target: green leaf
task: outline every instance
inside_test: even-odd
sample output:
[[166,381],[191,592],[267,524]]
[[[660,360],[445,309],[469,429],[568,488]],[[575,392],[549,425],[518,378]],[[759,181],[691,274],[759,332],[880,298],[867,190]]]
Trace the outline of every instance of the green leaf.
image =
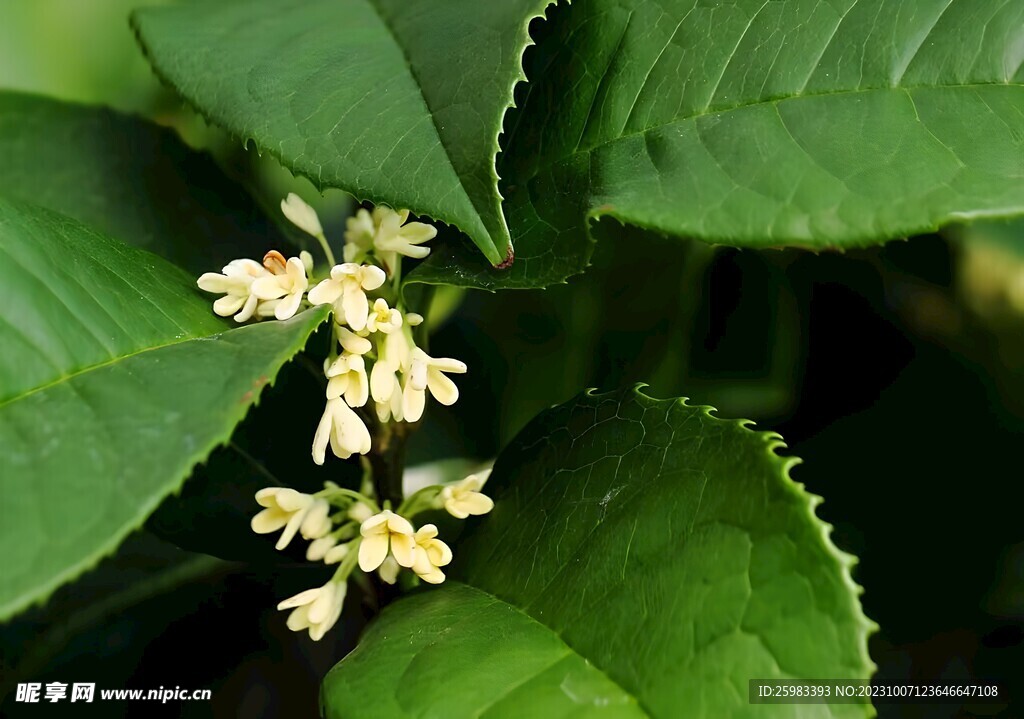
[[196,273],[215,269],[240,256],[260,256],[270,248],[284,249],[287,242],[241,187],[226,178],[209,156],[190,150],[170,131],[143,120],[104,109],[76,105],[20,93],[0,92],[0,193],[61,212],[126,243],[152,251]]
[[[753,678],[806,678],[867,679],[873,670],[865,642],[872,625],[863,615],[849,571],[853,558],[836,549],[812,509],[820,501],[788,477],[796,459],[778,457],[779,436],[751,431],[745,422],[716,419],[709,408],[652,399],[636,391],[584,396],[537,417],[500,456],[487,489],[497,499],[494,511],[474,524],[456,549],[450,581],[390,606],[357,648],[326,677],[322,695],[328,717],[503,716],[729,717],[748,713],[748,681]],[[820,706],[827,716],[864,717],[872,712],[866,703]],[[792,716],[792,706],[764,705],[757,716]]]
[[503,116],[512,101],[513,86],[522,78],[521,56],[529,41],[527,25],[554,0],[505,0],[501,2],[409,0],[259,0],[255,2],[198,3],[137,11],[132,20],[156,71],[207,118],[281,160],[283,164],[322,187],[342,188],[359,198],[414,211],[457,227],[469,236],[491,264],[503,263],[510,252],[509,235],[501,209],[494,163]]
[[993,0],[922,0],[911,3],[865,0],[706,3],[695,0],[597,0],[558,7],[528,66],[529,90],[509,137],[499,172],[507,185],[505,211],[521,266],[495,273],[457,244],[435,254],[408,279],[489,288],[544,286],[585,269],[591,249],[587,223],[602,215],[667,234],[744,247],[796,246],[816,249],[856,247],[932,230],[951,222],[1024,213],[1024,4]]
[[232,430],[284,363],[297,353],[326,314],[318,308],[289,320],[236,328],[212,314],[210,299],[195,289],[195,278],[153,255],[119,243],[63,215],[17,201],[0,199],[0,322],[5,336],[0,356],[0,491],[3,495],[0,548],[6,559],[0,590],[0,619],[46,597],[53,589],[91,567],[142,522],[166,495],[177,490],[193,466],[230,437]]

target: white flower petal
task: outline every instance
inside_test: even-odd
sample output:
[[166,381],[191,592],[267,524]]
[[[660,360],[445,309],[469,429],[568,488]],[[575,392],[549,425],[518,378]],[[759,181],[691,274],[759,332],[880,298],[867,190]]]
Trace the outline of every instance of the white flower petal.
[[375,402],[382,403],[387,403],[397,388],[397,379],[393,370],[381,361],[377,361],[371,370],[370,379],[370,392]]
[[360,283],[363,289],[369,291],[375,290],[382,286],[386,279],[386,273],[378,267],[371,265],[364,265],[361,269]]
[[393,556],[388,556],[378,569],[378,573],[382,581],[390,585],[395,585],[401,568]]
[[459,397],[459,391],[457,386],[451,379],[432,366],[427,373],[427,385],[432,395],[437,401],[443,405],[449,406],[455,403]]
[[330,510],[330,506],[327,501],[318,497],[308,511],[307,511],[300,527],[300,532],[304,539],[317,539],[325,535],[330,532],[332,524],[329,518]]
[[350,551],[350,547],[347,543],[342,545],[336,546],[327,551],[323,559],[324,563],[329,565],[339,563],[347,556]]
[[388,553],[389,536],[386,532],[381,534],[373,534],[369,536],[364,536],[359,547],[358,563],[363,572],[369,572],[378,568],[384,560]]
[[342,307],[345,320],[351,329],[359,331],[365,327],[369,313],[369,307],[365,293],[357,286],[347,283],[342,298]]
[[295,315],[299,307],[302,300],[302,292],[295,292],[289,295],[276,306],[274,315],[277,319],[283,321],[288,319]]
[[216,273],[205,273],[198,278],[197,283],[198,287],[204,291],[221,294],[230,292],[236,285],[236,281],[224,275]]
[[411,567],[414,560],[414,552],[415,542],[410,534],[391,533],[391,550],[397,562],[404,567]]
[[240,323],[248,321],[254,314],[260,299],[254,295],[249,295],[242,309],[234,316],[234,320]]
[[337,539],[331,536],[325,536],[314,540],[310,544],[307,549],[306,555],[306,559],[310,561],[318,561],[325,560],[326,556],[331,550],[336,548]]
[[332,433],[333,417],[329,400],[326,408],[317,427],[312,446],[312,454],[314,462],[318,465],[323,465],[325,460],[325,453]]
[[467,365],[461,361],[449,358],[429,358],[428,364],[433,368],[443,372],[463,374],[467,372]]
[[327,399],[335,399],[341,397],[346,391],[349,385],[350,375],[345,373],[330,378],[327,385],[326,394]]
[[293,631],[301,631],[310,627],[311,625],[308,618],[308,605],[304,605],[299,607],[290,613],[286,621],[286,626]]
[[460,504],[461,509],[471,515],[481,515],[486,514],[492,510],[494,506],[493,500],[489,497],[483,494],[476,492],[472,492],[461,499]]
[[287,289],[282,286],[278,276],[271,276],[258,279],[253,282],[251,288],[251,293],[257,296],[258,298],[267,300],[280,298],[287,294]]
[[346,352],[358,355],[363,355],[369,352],[372,348],[372,343],[367,339],[358,335],[344,327],[338,327],[338,334],[339,343]]
[[320,592],[313,602],[309,606],[309,621],[314,624],[319,624],[325,620],[330,614],[332,609],[338,585],[333,582],[329,582],[322,587]]
[[302,592],[280,602],[277,606],[277,610],[283,610],[303,606],[308,604],[315,600],[321,591],[321,588],[314,588]]
[[251,523],[251,527],[254,532],[258,534],[266,534],[276,532],[286,525],[290,517],[290,513],[284,512],[276,507],[271,507],[261,511],[252,518]]
[[425,223],[414,222],[404,225],[401,229],[401,236],[409,243],[416,245],[426,242],[437,236],[437,230],[435,227]]
[[414,530],[409,520],[389,510],[385,510],[387,514],[387,526],[389,531],[394,534],[400,534],[412,536],[414,534]]
[[425,406],[425,392],[414,388],[411,381],[407,380],[402,396],[402,411],[405,421],[410,422],[416,422],[422,417]]
[[281,203],[282,213],[298,228],[315,237],[323,234],[323,230],[316,211],[295,193],[290,193]]
[[280,551],[285,549],[290,543],[297,533],[307,512],[304,510],[294,512],[282,532],[275,546],[276,549]]
[[248,297],[229,294],[217,299],[213,304],[213,309],[216,314],[223,317],[234,315],[245,303]]
[[314,305],[332,304],[342,295],[343,287],[341,282],[333,279],[325,279],[308,292],[307,297],[310,303]]
[[277,487],[269,487],[259,490],[255,495],[255,499],[260,506],[269,507],[276,507],[277,503],[276,498],[278,493],[285,488]]

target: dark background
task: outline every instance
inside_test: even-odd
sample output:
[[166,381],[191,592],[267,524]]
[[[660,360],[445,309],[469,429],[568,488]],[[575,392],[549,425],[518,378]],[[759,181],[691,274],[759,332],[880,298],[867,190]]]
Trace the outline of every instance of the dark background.
[[[433,406],[411,452],[414,464],[461,456],[489,460],[536,413],[589,387],[609,389],[644,381],[653,397],[683,396],[782,433],[794,454],[805,459],[793,476],[825,499],[818,516],[834,525],[834,543],[861,558],[855,572],[866,614],[881,626],[869,644],[881,678],[917,681],[997,680],[1015,703],[1009,706],[880,706],[882,717],[1024,716],[1024,531],[1021,520],[1021,440],[1024,430],[1024,258],[1022,225],[982,225],[843,254],[788,251],[749,252],[666,239],[602,222],[593,269],[562,287],[510,294],[444,293],[443,304],[458,311],[440,322],[431,349],[467,361],[471,373],[458,379],[463,397],[453,409]],[[0,628],[0,715],[16,717],[55,713],[84,716],[316,717],[319,679],[347,652],[372,609],[354,590],[338,628],[317,645],[287,630],[276,602],[321,580],[323,571],[272,551],[272,541],[247,531],[252,492],[267,482],[245,458],[252,455],[295,486],[312,488],[339,469],[317,470],[307,457],[319,400],[314,373],[302,361],[292,363],[233,439],[118,554],[35,610]],[[5,5],[0,30],[0,84],[142,112],[178,127],[188,141],[211,149],[226,166],[274,198],[293,188],[312,198],[312,187],[242,150],[196,120],[152,79],[134,48],[124,17],[135,3],[15,2]],[[146,702],[79,707],[12,704],[17,681],[97,682],[98,688],[209,688],[214,700],[161,707]],[[311,397],[309,424],[274,425],[274,409],[295,396]],[[348,207],[343,195],[331,194],[319,207],[335,220],[327,229],[336,239]],[[205,498],[217,501],[184,525],[175,510]],[[82,57],[68,63],[66,47],[81,48]],[[232,561],[214,560],[192,550],[211,550]]]

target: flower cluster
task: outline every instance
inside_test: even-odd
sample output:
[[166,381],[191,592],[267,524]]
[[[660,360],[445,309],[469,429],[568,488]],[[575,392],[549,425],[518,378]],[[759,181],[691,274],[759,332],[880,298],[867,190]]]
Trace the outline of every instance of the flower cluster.
[[280,320],[290,319],[298,311],[309,283],[307,275],[312,269],[313,261],[311,255],[303,250],[298,257],[286,259],[277,250],[272,250],[264,256],[262,264],[250,259],[238,259],[231,262],[222,269],[222,273],[205,273],[198,280],[197,285],[205,291],[225,295],[214,302],[213,309],[219,316],[232,316],[240,323],[253,319],[261,319],[273,316]]
[[443,508],[457,518],[485,514],[493,508],[493,500],[480,493],[488,473],[480,473],[453,484],[427,487],[408,497],[396,511],[379,507],[373,497],[326,482],[324,490],[313,495],[301,493],[293,489],[276,487],[261,489],[256,495],[256,501],[264,508],[251,521],[252,530],[263,535],[282,531],[275,547],[283,551],[298,534],[310,541],[306,553],[307,560],[338,566],[332,579],[320,587],[304,591],[279,603],[278,610],[292,609],[286,625],[294,631],[306,630],[314,641],[321,639],[338,620],[346,594],[348,578],[357,567],[367,573],[376,571],[383,581],[394,585],[402,568],[411,570],[421,581],[438,585],[446,579],[442,569],[452,561],[452,550],[438,535],[438,528],[430,522],[415,529],[411,520],[422,511]]
[[[266,253],[261,263],[250,259],[233,260],[219,273],[206,273],[197,280],[200,289],[221,295],[212,305],[216,313],[241,323],[271,317],[286,321],[306,306],[328,305],[331,309],[331,345],[323,366],[326,404],[312,440],[313,462],[324,464],[328,447],[340,459],[369,454],[375,445],[383,452],[395,423],[416,423],[423,415],[428,393],[445,406],[457,401],[460,391],[448,375],[466,373],[467,365],[455,359],[430,357],[415,341],[416,329],[425,318],[405,308],[401,292],[401,258],[423,259],[431,252],[425,244],[437,235],[432,225],[409,221],[409,212],[379,207],[371,212],[361,208],[347,223],[343,261],[337,264],[316,211],[293,193],[280,203],[285,218],[318,241],[330,268],[326,276],[317,276],[308,251],[287,259],[276,249]],[[473,475],[453,485],[432,485],[409,496],[393,512],[388,501],[378,502],[372,480],[372,461],[362,460],[368,476],[360,493],[328,482],[320,493],[308,494],[277,486],[260,490],[254,498],[263,509],[251,520],[252,531],[262,534],[280,533],[275,547],[282,551],[299,535],[308,542],[307,560],[338,566],[330,582],[282,601],[277,608],[291,610],[286,626],[318,640],[340,619],[349,577],[357,567],[364,572],[376,572],[383,581],[394,584],[404,568],[426,583],[439,584],[446,578],[442,569],[452,561],[451,547],[438,538],[438,528],[429,522],[416,528],[411,521],[420,512],[442,508],[458,519],[490,512],[494,503],[481,492],[487,474]]]
[[340,459],[369,453],[372,442],[365,418],[356,411],[371,403],[378,422],[417,422],[422,417],[428,393],[445,406],[457,402],[459,389],[447,375],[466,373],[466,364],[454,359],[432,357],[415,344],[413,329],[423,322],[423,316],[406,310],[400,298],[401,257],[425,258],[431,250],[423,245],[436,235],[436,228],[420,222],[408,222],[409,212],[379,207],[370,212],[362,208],[347,223],[343,263],[336,265],[316,211],[292,192],[281,204],[282,212],[293,224],[319,241],[331,266],[329,276],[314,284],[310,279],[313,269],[312,257],[306,252],[286,260],[277,250],[266,253],[262,264],[248,259],[233,260],[220,274],[206,273],[197,280],[200,289],[225,295],[214,302],[214,312],[241,322],[273,316],[282,321],[291,317],[304,305],[329,305],[332,309],[332,349],[323,367],[327,380],[326,405],[313,438],[312,455],[316,464],[324,464],[327,447]]

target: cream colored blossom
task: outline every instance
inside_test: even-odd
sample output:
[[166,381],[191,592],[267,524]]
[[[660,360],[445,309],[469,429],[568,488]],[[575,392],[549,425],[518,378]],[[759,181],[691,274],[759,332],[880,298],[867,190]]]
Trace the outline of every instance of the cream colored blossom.
[[299,257],[288,258],[283,271],[258,278],[252,283],[252,293],[261,300],[267,301],[280,300],[275,304],[274,315],[278,320],[287,320],[297,312],[308,286],[308,280],[304,263]]
[[324,463],[326,450],[329,443],[334,454],[341,459],[347,459],[354,454],[365,454],[370,451],[371,441],[369,432],[361,418],[339,397],[327,400],[326,407],[316,431],[312,448],[313,461],[320,466]]
[[324,559],[328,553],[337,545],[338,539],[332,535],[329,535],[316,539],[309,544],[306,554],[306,559],[310,561],[319,561]]
[[324,235],[321,223],[315,210],[294,193],[289,193],[285,199],[281,201],[281,210],[288,220],[301,230],[314,237],[320,238]]
[[459,519],[464,519],[471,515],[484,515],[493,509],[494,504],[492,499],[480,492],[489,477],[491,470],[488,470],[471,475],[456,483],[444,487],[439,496],[439,500],[450,514]]
[[363,355],[369,352],[372,348],[372,344],[368,338],[359,335],[344,327],[338,326],[336,328],[338,341],[345,352],[358,355]]
[[343,396],[350,407],[363,407],[369,399],[369,383],[365,367],[365,362],[362,356],[355,354],[343,353],[326,369],[326,375],[329,379],[326,392],[327,399],[331,399]]
[[377,334],[377,359],[370,373],[370,391],[376,407],[378,417],[383,423],[392,419],[397,422],[403,420],[402,395],[403,390],[398,372],[408,372],[412,363],[411,357],[414,347],[408,328],[403,327],[400,331],[395,331],[385,334]]
[[406,421],[415,422],[421,418],[425,404],[425,392],[428,388],[432,396],[441,404],[450,405],[457,401],[459,394],[458,389],[454,382],[443,373],[465,373],[467,368],[464,362],[448,358],[432,358],[420,349],[415,347],[412,352],[412,361],[408,376],[403,386],[403,413]]
[[360,568],[366,573],[379,568],[390,552],[401,566],[411,567],[413,563],[414,533],[413,528],[407,519],[389,510],[385,510],[364,521],[359,529],[363,539],[360,543],[358,559]]
[[326,500],[288,488],[272,487],[259,490],[255,496],[257,503],[266,508],[251,519],[251,527],[254,532],[261,534],[272,533],[283,528],[283,531],[276,545],[277,550],[284,550],[299,530],[306,539],[316,539],[324,536],[332,529],[329,516],[330,507]]
[[388,555],[378,569],[378,574],[382,581],[390,585],[394,585],[396,583],[401,567],[393,556]]
[[198,278],[197,283],[200,289],[213,293],[224,294],[224,296],[216,300],[213,305],[214,312],[220,316],[234,315],[234,320],[240,323],[250,320],[256,311],[259,299],[252,291],[252,285],[258,279],[268,277],[271,273],[253,259],[238,259],[231,262],[223,268],[222,274],[212,273],[205,273]]
[[387,398],[383,401],[375,401],[374,405],[378,419],[382,422],[400,422],[404,420],[403,407],[403,396],[402,387],[397,375],[393,371],[389,374],[382,373],[381,381],[390,383],[391,389],[385,391]]
[[321,587],[304,591],[277,604],[279,610],[293,609],[287,620],[287,627],[294,632],[308,629],[310,638],[314,641],[319,641],[334,625],[340,617],[347,589],[346,582],[332,580]]
[[381,206],[370,212],[363,208],[347,221],[344,256],[347,262],[360,261],[371,249],[388,269],[389,274],[397,269],[399,255],[420,259],[429,255],[430,249],[422,245],[435,237],[438,231],[431,225],[418,222],[407,222],[410,212],[406,210],[397,211]]
[[354,216],[347,219],[345,237],[346,244],[343,251],[343,255],[346,262],[360,262],[373,247],[373,241],[376,231],[376,227],[372,215],[368,210],[360,208]]
[[389,307],[387,301],[383,298],[379,298],[375,300],[366,323],[366,329],[370,332],[380,332],[385,334],[389,334],[401,328],[403,321],[402,313],[397,309]]
[[331,304],[339,320],[348,324],[351,329],[358,332],[365,328],[369,310],[368,299],[365,293],[379,288],[386,279],[386,274],[380,268],[370,265],[360,265],[353,263],[343,263],[332,268],[330,278],[322,281],[308,293],[309,302],[314,305]]
[[373,217],[376,228],[373,243],[376,254],[393,273],[397,265],[399,255],[420,259],[429,255],[430,249],[421,245],[436,237],[437,229],[428,224],[416,222],[408,222],[409,210],[395,211],[385,207],[379,207],[374,210]]
[[434,584],[439,584],[444,581],[445,575],[439,568],[448,564],[452,561],[452,551],[446,543],[436,538],[438,533],[437,527],[431,523],[420,528],[414,535],[415,546],[413,551],[414,555],[412,569],[424,581]]
[[324,557],[324,562],[329,565],[339,563],[348,555],[351,550],[350,544],[346,543],[341,545],[336,546],[327,551]]
[[368,505],[361,501],[357,501],[350,506],[347,513],[349,518],[361,524],[370,518],[375,514],[374,510]]

